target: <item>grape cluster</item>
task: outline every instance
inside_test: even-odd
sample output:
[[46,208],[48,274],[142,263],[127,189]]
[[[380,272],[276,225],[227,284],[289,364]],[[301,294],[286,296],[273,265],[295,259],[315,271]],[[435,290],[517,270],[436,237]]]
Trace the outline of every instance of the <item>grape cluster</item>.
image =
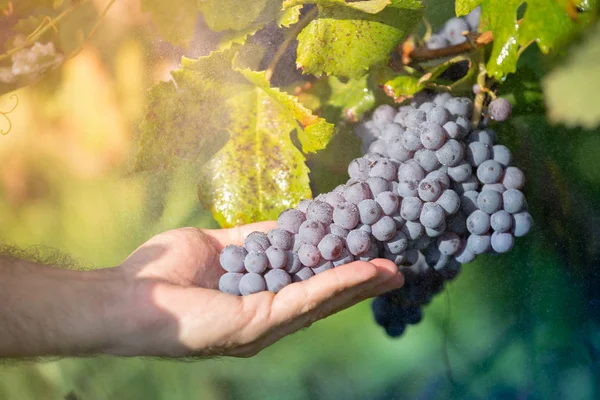
[[254,232],[247,237],[243,246],[227,246],[221,253],[221,264],[226,271],[220,281],[220,290],[237,295],[246,295],[265,290],[277,292],[290,283],[305,280],[316,274],[355,260],[369,261],[379,256],[394,261],[405,276],[405,286],[377,298],[373,303],[375,318],[391,336],[401,335],[407,324],[417,323],[421,318],[421,308],[452,279],[459,273],[461,264],[473,261],[477,255],[489,252],[504,253],[513,247],[515,237],[523,236],[530,230],[532,222],[523,193],[524,175],[518,168],[511,166],[512,156],[508,147],[496,144],[496,134],[488,128],[477,129],[471,124],[472,102],[469,98],[454,97],[448,93],[433,94],[421,92],[411,104],[396,109],[388,105],[379,106],[368,120],[356,126],[355,132],[362,140],[363,156],[352,161],[348,167],[349,180],[329,193],[319,195],[313,200],[303,200],[296,209],[289,209],[279,214],[278,227],[266,233]]
[[462,44],[467,40],[463,32],[476,32],[478,28],[481,11],[480,5],[472,11],[464,17],[457,17],[449,19],[439,31],[431,35],[425,44],[428,49],[434,50],[444,48],[450,46]]
[[[453,97],[447,93],[433,95],[421,92],[410,105],[396,109],[386,105],[379,106],[373,113],[371,119],[360,124],[354,132],[363,142],[362,146],[367,158],[382,156],[398,164],[398,180],[396,192],[401,200],[401,209],[414,207],[422,210],[417,221],[415,213],[400,213],[404,221],[403,232],[419,232],[410,238],[408,249],[419,250],[419,257],[409,254],[406,258],[409,263],[417,261],[409,267],[399,264],[406,278],[405,286],[376,299],[372,305],[376,321],[392,336],[400,335],[408,324],[416,323],[420,318],[420,307],[428,303],[434,294],[442,289],[444,281],[454,277],[460,271],[460,265],[471,262],[479,255],[485,253],[504,253],[512,249],[515,237],[523,236],[529,232],[533,222],[522,191],[525,181],[523,172],[512,165],[512,154],[507,147],[496,143],[496,133],[488,128],[476,129],[470,121],[472,106],[471,99]],[[437,204],[443,212],[434,213]],[[407,175],[401,172],[407,169],[412,170]]]
[[15,83],[20,79],[33,79],[47,71],[56,67],[62,63],[63,59],[63,55],[57,52],[52,41],[45,44],[37,42],[30,47],[20,50],[13,54],[11,58],[13,64],[9,67],[0,67],[0,83],[11,84]]

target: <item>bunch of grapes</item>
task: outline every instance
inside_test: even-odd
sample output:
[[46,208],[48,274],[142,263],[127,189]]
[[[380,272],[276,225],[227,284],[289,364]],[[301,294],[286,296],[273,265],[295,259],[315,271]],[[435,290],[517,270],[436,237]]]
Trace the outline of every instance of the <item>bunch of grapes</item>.
[[480,5],[464,17],[457,17],[449,19],[439,31],[431,35],[425,44],[428,49],[434,50],[464,43],[467,39],[464,34],[466,32],[476,32],[478,28],[481,11]]
[[0,83],[12,84],[21,79],[34,79],[49,70],[55,68],[63,62],[63,55],[57,52],[52,41],[45,44],[37,42],[30,47],[20,50],[13,54],[11,58],[13,64],[9,67],[0,67]]
[[394,261],[405,276],[405,286],[375,299],[373,308],[376,320],[392,336],[399,336],[408,324],[418,323],[422,315],[421,308],[452,279],[459,273],[461,264],[472,262],[477,255],[489,252],[504,253],[514,246],[514,237],[524,236],[530,229],[532,222],[523,193],[524,175],[518,168],[511,166],[512,156],[508,147],[496,144],[496,134],[491,130],[474,128],[470,119],[473,109],[472,101],[468,98],[454,97],[448,93],[430,94],[423,92],[409,105],[397,109],[388,105],[379,106],[368,120],[358,125],[355,132],[363,141],[364,155],[352,161],[348,168],[350,179],[329,193],[320,195],[313,200],[303,200],[296,209],[290,209],[279,214],[278,227],[265,234],[256,231],[247,237],[243,246],[228,246],[221,252],[221,264],[226,271],[220,281],[220,290],[237,295],[246,295],[265,290],[277,292],[290,283],[308,279],[313,275],[355,260],[369,261],[379,256]]

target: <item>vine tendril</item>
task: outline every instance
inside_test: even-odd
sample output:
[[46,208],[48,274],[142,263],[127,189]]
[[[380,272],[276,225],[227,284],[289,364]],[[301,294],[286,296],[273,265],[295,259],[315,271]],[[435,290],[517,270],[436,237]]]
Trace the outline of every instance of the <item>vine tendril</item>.
[[11,131],[12,127],[12,122],[8,116],[8,114],[12,113],[17,107],[19,103],[19,97],[15,94],[13,94],[8,98],[16,100],[14,105],[10,110],[6,111],[1,111],[0,109],[0,116],[2,116],[6,121],[8,125],[8,126],[7,130],[1,129],[0,130],[0,134],[5,135],[9,133]]

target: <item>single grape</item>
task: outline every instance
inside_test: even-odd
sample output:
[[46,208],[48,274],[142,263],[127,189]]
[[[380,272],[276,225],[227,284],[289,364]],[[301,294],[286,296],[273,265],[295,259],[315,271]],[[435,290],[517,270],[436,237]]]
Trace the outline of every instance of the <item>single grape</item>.
[[425,233],[425,229],[421,223],[417,221],[406,221],[406,223],[402,226],[401,230],[409,240],[414,241],[422,237]]
[[420,136],[419,132],[413,129],[408,129],[403,133],[402,140],[402,144],[407,150],[411,151],[415,151],[423,148],[423,144],[421,143]]
[[455,122],[459,128],[459,138],[461,139],[467,136],[468,132],[472,132],[473,126],[470,120],[464,117],[460,116],[457,116]]
[[267,256],[264,252],[260,251],[251,251],[247,253],[244,262],[245,269],[249,272],[261,274],[266,270],[269,264],[269,261]]
[[376,223],[371,226],[372,234],[377,240],[381,241],[385,241],[389,240],[393,237],[396,232],[396,226],[395,222],[391,217],[387,216],[383,216],[383,217],[376,222]]
[[494,232],[491,236],[491,245],[492,249],[498,253],[505,253],[509,251],[513,248],[515,243],[513,234],[509,233]]
[[360,220],[363,224],[367,224],[371,225],[377,221],[381,217],[382,213],[381,206],[380,208],[379,204],[374,200],[369,199],[361,201],[358,205]]
[[300,211],[293,209],[289,209],[284,211],[279,215],[278,220],[278,226],[283,229],[291,233],[295,234],[299,232],[300,225],[306,220],[305,214]]
[[425,202],[432,202],[437,200],[440,196],[442,192],[442,188],[437,180],[432,180],[424,179],[419,183],[418,190],[418,194],[421,200]]
[[503,200],[502,194],[496,191],[492,190],[482,190],[479,194],[477,198],[477,205],[480,210],[490,215],[494,213],[502,208]]
[[352,254],[357,256],[363,254],[369,250],[371,245],[371,237],[369,233],[365,231],[360,229],[356,229],[349,232],[346,241],[348,250]]
[[344,192],[344,196],[348,202],[353,204],[357,204],[361,201],[366,199],[373,198],[368,184],[364,182],[356,182],[349,185],[345,188]]
[[493,190],[498,192],[502,194],[505,190],[506,192],[506,187],[501,183],[496,183],[492,184],[484,184],[482,187],[482,191],[487,190]]
[[395,138],[400,137],[404,131],[404,129],[399,125],[395,123],[389,123],[383,130],[381,138],[382,139],[387,142],[391,141]]
[[437,200],[436,203],[441,206],[444,211],[447,215],[451,215],[456,213],[459,209],[461,204],[461,200],[458,194],[454,190],[445,190]]
[[461,129],[463,129],[455,123],[457,122],[451,121],[447,121],[443,126],[443,127],[447,134],[449,138],[454,139],[458,139],[462,137],[462,133]]
[[516,189],[508,189],[502,194],[504,207],[504,210],[512,214],[518,213],[524,209],[526,205],[525,197],[522,192]]
[[370,177],[365,181],[367,184],[371,192],[372,197],[374,198],[378,195],[383,192],[389,191],[391,189],[391,185],[390,181],[380,177]]
[[360,157],[362,158],[357,158],[351,161],[348,167],[348,174],[350,178],[359,179],[366,179],[369,175],[369,162],[366,158]]
[[461,183],[467,181],[472,175],[472,168],[471,164],[466,161],[462,161],[455,166],[448,168],[448,175],[453,181]]
[[469,135],[468,139],[469,143],[474,142],[479,142],[485,145],[490,149],[493,147],[496,141],[496,136],[495,132],[489,129],[482,129],[474,131]]
[[346,201],[342,194],[337,192],[331,192],[325,195],[325,202],[334,208],[340,205],[341,204],[346,202]]
[[[264,253],[268,259],[269,266],[273,269],[280,269],[284,268],[287,264],[288,260],[288,255],[286,251],[282,249],[275,246],[272,246],[267,249],[268,250]],[[257,272],[255,271],[249,271],[252,272]]]
[[464,149],[461,143],[453,139],[450,139],[438,150],[435,152],[439,162],[443,165],[450,167],[458,165],[462,161],[464,157]]
[[455,260],[462,264],[466,264],[471,262],[475,260],[476,256],[469,248],[466,241],[465,240],[462,244],[461,242],[461,247],[455,256]]
[[499,210],[491,215],[490,219],[490,223],[491,227],[494,231],[504,233],[510,231],[513,224],[513,219],[507,211],[503,210]]
[[407,197],[402,200],[400,214],[402,218],[408,221],[413,221],[418,219],[420,215],[423,204],[421,200],[417,197]]
[[406,126],[410,129],[418,130],[422,123],[426,121],[426,114],[424,111],[411,108],[406,115],[405,120]]
[[308,207],[312,202],[312,200],[308,199],[303,199],[305,200],[301,200],[296,208],[298,210],[302,212],[302,213],[306,213],[307,209],[308,211]]
[[490,151],[488,147],[484,144],[480,142],[476,141],[469,144],[466,153],[466,159],[473,167],[477,167],[485,161],[490,159]]
[[512,215],[514,219],[514,223],[513,225],[512,232],[515,237],[521,237],[526,235],[531,229],[533,225],[533,219],[531,215],[527,212],[521,212]]
[[478,235],[482,235],[486,233],[490,228],[490,216],[484,212],[480,210],[476,210],[470,214],[467,218],[467,229],[473,234]]
[[413,197],[418,196],[418,181],[411,179],[405,179],[407,180],[402,180],[398,182],[398,186],[397,191],[398,195],[404,198]]
[[321,258],[317,264],[313,267],[311,268],[314,273],[317,274],[334,268],[333,262],[332,261]]
[[440,165],[436,155],[435,151],[427,149],[420,149],[415,152],[414,156],[414,160],[422,167],[425,172],[430,172],[437,169]]
[[426,43],[426,47],[431,50],[435,50],[440,49],[447,47],[448,47],[448,42],[444,36],[440,34],[432,34],[429,39]]
[[508,189],[522,189],[525,183],[525,177],[523,173],[519,168],[513,167],[507,167],[502,182],[504,186]]
[[306,215],[307,220],[315,220],[320,222],[324,225],[329,225],[332,221],[333,207],[325,202],[317,201],[313,201],[308,208]]
[[408,245],[408,240],[406,236],[403,232],[396,232],[394,236],[386,242],[384,244],[385,249],[390,253],[396,255],[403,253],[407,249]]
[[386,159],[379,159],[370,165],[369,176],[372,177],[379,177],[389,181],[393,180],[397,175],[396,167],[390,160]]
[[344,247],[344,242],[342,238],[333,234],[326,234],[317,246],[323,258],[327,260],[331,260],[335,259],[340,256],[341,252]]
[[376,198],[376,201],[379,205],[382,211],[386,215],[391,215],[395,213],[399,210],[400,201],[396,195],[390,191],[386,191],[378,194]]
[[382,129],[388,124],[392,123],[397,113],[393,106],[383,104],[377,107],[374,111],[372,115],[372,120],[376,125]]
[[370,234],[372,231],[371,225],[365,224],[359,224],[357,227],[357,229],[362,230]]
[[475,83],[474,85],[473,83],[472,90],[473,94],[477,95],[478,94],[481,92],[481,88],[479,84]]
[[360,218],[358,208],[357,206],[351,203],[343,203],[334,209],[333,214],[333,222],[337,225],[345,229],[353,229],[359,222]]
[[488,111],[492,119],[500,122],[508,120],[512,112],[512,105],[504,98],[497,98],[492,100],[488,106]]
[[245,238],[244,243],[244,247],[249,251],[264,251],[271,245],[267,235],[262,232],[252,232]]
[[298,272],[303,266],[301,262],[297,253],[292,251],[288,251],[286,252],[287,256],[287,262],[284,268],[288,273],[293,274]]
[[401,162],[409,160],[413,157],[413,152],[405,148],[403,144],[403,137],[398,137],[400,138],[395,138],[389,142],[388,147],[388,154],[390,158],[397,160]]
[[459,250],[461,245],[461,241],[459,236],[455,233],[451,232],[447,232],[437,237],[437,245],[440,252],[445,255],[452,255],[456,254]]
[[385,141],[381,139],[377,139],[379,140],[376,140],[370,144],[368,149],[368,153],[373,154],[378,154],[384,157],[388,155],[387,150],[387,146]]
[[247,273],[240,279],[239,284],[239,291],[242,296],[250,295],[256,293],[263,291],[267,289],[266,281],[262,275],[255,273]]
[[425,172],[421,166],[416,162],[416,161],[412,160],[399,165],[397,177],[399,182],[405,180],[415,180],[420,181],[426,176]]
[[281,269],[272,269],[267,272],[264,276],[266,283],[268,291],[275,293],[277,293],[283,288],[291,283],[291,276],[285,271]]
[[304,267],[297,272],[293,275],[292,276],[292,282],[301,282],[306,280],[310,278],[315,275],[311,268],[309,267]]
[[434,103],[431,101],[427,101],[419,105],[418,109],[425,112],[426,114],[435,107],[436,107],[435,103]]
[[426,118],[427,122],[429,122],[440,126],[444,126],[448,121],[448,114],[447,110],[443,107],[438,105],[434,105],[432,109],[427,112]]
[[510,150],[506,146],[502,145],[494,145],[491,150],[491,155],[493,160],[497,162],[505,168],[511,165],[512,159],[512,154]]
[[437,150],[444,144],[446,137],[446,133],[444,129],[440,126],[432,123],[425,122],[422,126],[422,130],[420,135],[420,139],[422,144],[426,149],[433,150]]
[[309,244],[316,246],[325,235],[325,229],[322,223],[318,221],[314,220],[305,220],[300,227],[299,232],[299,236],[302,241]]
[[221,251],[220,256],[220,263],[222,267],[225,271],[233,273],[238,272],[244,272],[245,268],[244,261],[245,263],[245,258],[248,253],[243,247],[234,245],[228,245]]
[[501,178],[503,173],[503,169],[501,165],[497,162],[493,160],[487,160],[481,163],[477,169],[477,177],[482,183],[487,184],[491,184],[499,182]]
[[420,221],[422,225],[426,228],[433,229],[440,227],[444,221],[445,216],[443,208],[439,205],[435,203],[429,202],[424,204],[420,216]]
[[312,267],[316,265],[319,261],[321,259],[321,255],[318,248],[314,245],[305,243],[306,244],[302,244],[298,250],[298,256],[301,262],[305,266]]
[[459,17],[454,17],[456,18],[452,18],[445,23],[443,30],[444,34],[448,41],[451,45],[455,45],[463,43],[466,41],[466,37],[462,33],[470,31],[469,25],[467,23],[464,19]]
[[444,106],[448,111],[451,114],[455,116],[463,116],[470,119],[473,107],[473,103],[470,99],[463,97],[450,97],[444,104]]
[[348,230],[340,226],[335,224],[332,224],[327,227],[326,232],[327,233],[333,234],[345,239],[347,236],[349,232]]
[[244,275],[243,273],[227,272],[219,278],[219,290],[222,292],[227,293],[238,296],[241,295],[240,288],[240,281]]
[[448,174],[444,172],[440,169],[440,170],[433,171],[428,174],[424,179],[431,180],[438,182],[442,190],[445,190],[449,189],[451,183]]
[[447,101],[452,98],[451,94],[447,92],[442,92],[435,95],[433,101],[436,105],[440,106],[444,106]]
[[341,255],[337,259],[332,262],[335,268],[336,267],[342,265],[347,264],[353,261],[354,261],[354,256],[345,248],[344,248]]
[[287,231],[283,229],[279,228],[273,228],[267,234],[269,241],[272,246],[275,246],[285,250],[291,250],[293,243],[293,236]]
[[483,254],[491,249],[491,235],[479,235],[473,234],[468,237],[467,244],[468,247],[471,252],[476,255]]
[[478,29],[479,22],[481,13],[481,6],[477,6],[470,12],[464,17],[465,20],[468,24],[472,32],[476,32]]

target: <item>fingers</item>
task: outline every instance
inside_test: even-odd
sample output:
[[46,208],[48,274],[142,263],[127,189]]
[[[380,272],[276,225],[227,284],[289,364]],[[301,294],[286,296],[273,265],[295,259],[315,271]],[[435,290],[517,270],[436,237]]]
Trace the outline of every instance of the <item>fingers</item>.
[[317,275],[303,282],[290,285],[277,294],[273,302],[270,323],[274,325],[285,325],[317,309],[326,310],[333,309],[343,303],[349,301],[360,293],[365,292],[367,296],[372,294],[372,289],[384,282],[395,282],[392,284],[402,286],[404,277],[398,273],[397,266],[389,260],[378,259],[371,262],[358,261],[332,269]]
[[264,221],[227,229],[202,229],[203,232],[215,239],[215,245],[219,251],[226,246],[231,244],[238,245],[242,245],[246,236],[255,231],[266,232],[271,229],[277,227],[276,221]]

